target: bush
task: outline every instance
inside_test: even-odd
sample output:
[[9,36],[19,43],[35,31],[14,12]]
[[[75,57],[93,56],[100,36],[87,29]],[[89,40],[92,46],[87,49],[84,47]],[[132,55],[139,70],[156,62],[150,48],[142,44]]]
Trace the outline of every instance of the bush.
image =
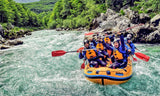
[[125,12],[122,10],[120,10],[120,14],[123,15],[125,15]]
[[52,21],[52,22],[48,24],[48,27],[51,29],[55,29],[57,25],[56,21]]

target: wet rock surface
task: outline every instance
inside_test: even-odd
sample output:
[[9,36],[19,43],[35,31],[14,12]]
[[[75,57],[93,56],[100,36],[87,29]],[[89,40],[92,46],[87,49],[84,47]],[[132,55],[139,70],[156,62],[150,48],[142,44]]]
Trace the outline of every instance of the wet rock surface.
[[118,32],[119,31],[124,30],[124,34],[128,34],[128,33],[132,34],[134,43],[135,42],[142,43],[160,43],[160,16],[159,14],[154,17],[151,19],[149,15],[144,13],[138,14],[138,13],[133,11],[130,8],[124,9],[124,14],[117,13],[114,11],[110,9],[107,9],[107,12],[100,15],[100,17],[95,18],[92,23],[90,29],[94,32],[103,32],[114,31]]

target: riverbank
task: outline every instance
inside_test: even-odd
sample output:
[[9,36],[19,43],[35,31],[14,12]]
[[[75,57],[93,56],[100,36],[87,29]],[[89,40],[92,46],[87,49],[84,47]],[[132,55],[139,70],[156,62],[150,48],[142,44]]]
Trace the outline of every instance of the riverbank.
[[118,32],[123,30],[124,35],[131,34],[133,38],[132,39],[134,43],[146,43],[153,44],[160,43],[160,14],[155,15],[152,19],[149,14],[143,13],[139,13],[136,11],[131,10],[129,6],[128,8],[122,8],[120,12],[121,13],[118,13],[111,9],[107,9],[106,13],[101,13],[101,15],[92,20],[91,24],[90,24],[89,28],[87,27],[82,27],[75,29],[66,28],[60,27],[61,28],[56,28],[56,31],[60,31],[77,30],[77,31],[84,30],[88,30],[91,32],[106,32],[110,33],[115,32],[113,33]]
[[44,28],[36,27],[19,27],[15,26],[10,23],[1,23],[0,26],[0,49],[7,49],[11,47],[23,44],[23,41],[22,41],[18,39],[24,37],[28,35],[32,35],[32,32],[35,31],[43,29]]

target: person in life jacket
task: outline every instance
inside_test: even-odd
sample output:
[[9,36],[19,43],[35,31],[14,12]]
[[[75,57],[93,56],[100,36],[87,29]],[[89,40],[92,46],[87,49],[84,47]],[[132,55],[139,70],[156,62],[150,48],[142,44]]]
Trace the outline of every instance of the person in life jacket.
[[97,44],[96,39],[96,35],[94,35],[92,36],[94,37],[89,39],[90,43],[90,45],[96,47]]
[[119,68],[123,67],[123,68],[127,66],[127,48],[125,46],[123,34],[121,34],[120,37],[120,43],[119,40],[114,40],[113,44],[114,46],[113,48],[112,46],[113,54],[111,57],[112,63],[109,67],[112,68]]
[[[127,39],[125,38],[124,37],[125,49],[127,52],[127,58],[128,58],[131,52],[131,48],[127,45]],[[118,38],[120,44],[121,46],[121,43],[120,38]]]
[[97,43],[96,47],[97,51],[101,54],[101,57],[104,62],[108,61],[108,59],[107,59],[109,56],[107,52],[104,50],[106,49],[104,45],[106,44],[102,42],[103,40],[100,35],[97,39]]
[[114,38],[114,34],[113,36],[109,36],[106,32],[105,35],[103,39],[104,45],[106,49],[105,49],[109,55],[110,57],[112,54],[112,49],[109,47],[113,47],[111,43],[111,42]]
[[104,38],[103,37],[104,42],[110,45],[112,45],[111,42],[112,41],[114,40],[115,35],[110,36],[110,34],[109,36],[107,32],[106,31]]
[[131,49],[131,55],[134,55],[136,47],[135,46],[132,42],[130,37],[127,37],[127,41],[126,45]]
[[85,46],[84,51],[80,50],[79,57],[81,59],[88,60],[90,64],[90,67],[99,67],[100,64],[102,67],[106,67],[106,63],[103,61],[99,59],[100,53],[99,54],[96,50],[96,48],[92,48],[89,46],[89,42],[90,41],[86,40],[84,42],[84,48]]

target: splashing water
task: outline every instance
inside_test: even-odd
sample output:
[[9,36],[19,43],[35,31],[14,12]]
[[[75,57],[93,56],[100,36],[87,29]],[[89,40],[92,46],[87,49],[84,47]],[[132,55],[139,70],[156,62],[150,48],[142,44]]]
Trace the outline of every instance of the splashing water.
[[78,59],[78,53],[68,53],[63,56],[59,57],[51,57],[51,52],[55,50],[63,50],[67,51],[76,50],[83,46],[84,32],[77,32],[71,31],[67,32],[63,31],[64,32],[59,32],[52,30],[43,30],[34,32],[32,36],[29,36],[21,39],[24,41],[24,45],[14,47],[6,50],[0,51],[0,96],[60,96],[64,95],[71,96],[108,96],[112,95],[113,96],[155,96],[160,95],[160,70],[159,72],[160,66],[160,45],[150,45],[136,44],[137,48],[142,50],[141,52],[151,57],[149,62],[145,62],[139,59],[138,58],[138,62],[134,62],[133,66],[134,72],[133,77],[126,83],[119,85],[110,85],[104,86],[92,83],[86,80],[80,67],[83,61]]

